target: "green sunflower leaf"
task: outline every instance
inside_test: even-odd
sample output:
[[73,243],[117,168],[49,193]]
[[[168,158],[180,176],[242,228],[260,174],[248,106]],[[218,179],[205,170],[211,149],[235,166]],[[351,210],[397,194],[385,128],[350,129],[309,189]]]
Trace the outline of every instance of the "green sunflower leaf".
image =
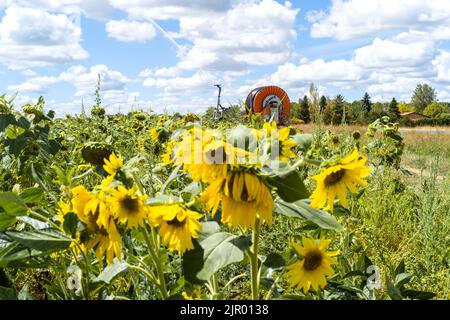
[[119,262],[118,260],[114,260],[113,264],[107,266],[102,272],[94,281],[95,282],[103,282],[107,284],[110,284],[113,279],[122,273],[126,272],[129,268],[128,264],[124,262]]
[[59,251],[67,249],[72,241],[68,238],[62,233],[54,229],[44,229],[42,230],[38,230],[23,232],[6,232],[6,234],[19,243],[25,247],[43,252],[55,251]]
[[341,231],[342,227],[334,217],[325,211],[319,210],[312,208],[309,204],[311,200],[302,200],[291,203],[286,202],[278,197],[275,202],[274,212],[290,217],[306,219],[314,223],[320,227],[324,229],[337,231]]
[[183,269],[186,280],[192,283],[196,283],[209,280],[214,273],[226,266],[244,260],[245,256],[245,251],[250,247],[251,243],[250,239],[246,237],[241,237],[228,233],[221,232],[213,234],[200,242],[194,249],[185,253],[183,257]]
[[0,194],[0,207],[3,208],[4,212],[11,216],[23,216],[27,215],[27,211],[28,211],[27,207],[25,203],[19,196],[14,193],[10,192],[3,192],[1,193]]
[[297,169],[292,169],[294,170],[285,171],[275,175],[268,176],[267,180],[272,186],[276,188],[276,191],[280,198],[288,202],[294,202],[299,200],[308,198],[310,194],[309,193]]

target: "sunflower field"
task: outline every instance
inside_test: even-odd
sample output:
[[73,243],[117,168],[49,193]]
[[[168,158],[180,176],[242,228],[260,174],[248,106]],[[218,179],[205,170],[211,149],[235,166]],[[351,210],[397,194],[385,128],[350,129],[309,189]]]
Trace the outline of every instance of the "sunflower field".
[[211,299],[446,299],[449,294],[449,215],[448,182],[431,177],[417,186],[411,184],[401,166],[405,143],[397,124],[384,117],[371,124],[364,133],[358,131],[339,133],[323,129],[319,123],[313,133],[304,133],[301,127],[281,127],[252,115],[246,123],[239,117],[217,122],[208,115],[169,115],[135,110],[127,114],[107,115],[104,108],[97,106],[88,114],[56,119],[54,111],[44,112],[45,101],[41,99],[34,105],[26,105],[18,112],[13,100],[2,95],[0,104],[0,299],[82,300]]

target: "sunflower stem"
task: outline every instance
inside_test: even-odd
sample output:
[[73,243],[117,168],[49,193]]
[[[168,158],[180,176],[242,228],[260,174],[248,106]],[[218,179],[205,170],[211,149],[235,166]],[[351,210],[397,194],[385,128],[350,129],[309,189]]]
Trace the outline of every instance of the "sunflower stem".
[[156,268],[157,272],[158,279],[157,284],[160,290],[161,296],[165,301],[168,297],[168,293],[162,265],[159,253],[159,245],[157,248],[155,245],[155,241],[154,237],[150,237],[149,233],[145,227],[142,228],[143,234],[151,256]]
[[251,249],[249,255],[250,255],[251,277],[251,284],[252,300],[259,300],[259,277],[258,254],[259,236],[260,226],[260,221],[258,217],[255,222],[254,229],[252,235],[252,244]]

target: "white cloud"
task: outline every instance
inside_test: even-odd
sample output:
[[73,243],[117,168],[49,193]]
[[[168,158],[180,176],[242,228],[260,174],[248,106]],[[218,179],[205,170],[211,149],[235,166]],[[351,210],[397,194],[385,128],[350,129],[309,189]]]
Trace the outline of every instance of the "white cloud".
[[82,66],[77,66],[69,68],[66,72],[61,73],[59,77],[60,80],[72,83],[76,89],[76,96],[80,96],[91,95],[95,89],[98,79],[99,74],[101,78],[101,91],[120,90],[124,90],[126,85],[132,81],[119,71],[111,70],[105,65],[97,65],[92,67],[88,70]]
[[147,68],[140,72],[139,76],[144,78],[151,77],[155,77],[170,78],[179,76],[181,74],[181,70],[179,68],[175,67],[163,67],[161,68],[152,68],[154,69]]
[[306,18],[308,22],[313,23],[314,23],[326,17],[326,15],[325,11],[321,10],[313,10],[306,12]]
[[450,88],[448,88],[448,90],[443,89],[441,90],[437,90],[437,99],[441,101],[449,101],[450,99]]
[[143,86],[147,87],[162,88],[167,92],[175,92],[183,90],[189,90],[187,91],[198,90],[207,90],[211,88],[213,84],[217,82],[217,77],[210,73],[201,71],[196,73],[191,76],[187,77],[161,78],[149,78],[144,81]]
[[334,0],[327,15],[322,17],[312,25],[311,32],[311,36],[316,38],[325,37],[330,37],[342,40],[366,36],[374,34],[381,31],[389,31],[403,29],[417,29],[432,28],[445,24],[449,25],[450,17],[450,7],[447,0],[430,0],[426,1],[418,0],[398,0],[394,1],[388,0],[351,0],[347,1],[339,0]]
[[53,14],[40,10],[28,8],[24,8],[12,6],[6,9],[6,13],[0,24],[0,62],[12,69],[26,69],[32,67],[37,67],[48,66],[60,63],[68,63],[78,60],[88,58],[88,53],[81,47],[81,29],[77,26],[65,14]]
[[110,0],[110,3],[115,7],[127,12],[132,19],[154,19],[158,20],[177,19],[184,17],[195,17],[201,15],[206,15],[222,13],[229,9],[231,5],[232,0],[213,0],[215,1],[205,0],[188,1],[180,0]]
[[189,40],[193,45],[179,63],[180,68],[190,70],[196,69],[225,70],[229,71],[240,70],[251,66],[274,65],[285,62],[293,50],[293,42],[296,38],[295,22],[298,9],[294,9],[289,6],[284,6],[273,0],[263,0],[259,2],[251,1],[245,1],[234,6],[227,12],[213,18],[208,15],[198,15],[194,17],[185,17],[180,19],[180,36]]
[[29,69],[21,71],[21,74],[27,77],[33,77],[37,76],[37,73],[35,71]]
[[35,77],[21,84],[17,85],[12,85],[8,86],[8,90],[10,91],[19,92],[28,92],[42,94],[47,93],[49,85],[54,84],[59,82],[59,81],[58,77]]
[[134,42],[145,43],[153,39],[156,35],[156,31],[153,24],[134,21],[120,20],[111,20],[106,25],[106,30],[109,37],[113,38],[122,42]]
[[75,96],[92,96],[95,90],[99,74],[101,77],[101,88],[102,92],[107,93],[111,91],[126,91],[126,85],[132,81],[118,71],[111,70],[105,65],[97,65],[92,67],[88,70],[83,66],[74,66],[56,76],[40,77],[34,77],[20,84],[14,85],[10,85],[8,88],[9,91],[28,92],[42,94],[47,93],[50,86],[58,83],[65,82],[73,85],[76,90]]
[[355,50],[353,59],[354,59],[356,65],[367,68],[384,68],[407,67],[416,67],[422,65],[431,61],[435,54],[435,48],[434,43],[430,41],[410,42],[401,43],[394,41],[375,38],[372,44]]
[[363,69],[355,65],[352,61],[344,60],[335,60],[327,62],[321,59],[319,59],[312,61],[304,61],[299,66],[291,63],[287,63],[278,67],[277,71],[270,77],[271,82],[290,87],[300,87],[313,82],[332,82],[337,84],[341,83],[358,81],[362,79],[363,75]]
[[441,50],[439,55],[433,60],[432,64],[436,67],[437,71],[437,80],[439,81],[450,82],[450,51]]
[[[5,0],[3,6],[11,6],[13,5],[43,10],[47,11],[67,14],[72,15],[78,15],[83,14],[90,18],[104,20],[112,15],[113,8],[110,3],[110,0]],[[2,5],[0,0],[0,9]]]
[[395,96],[397,99],[406,100],[410,99],[412,93],[418,84],[422,83],[426,83],[430,84],[430,82],[420,78],[414,78],[398,77],[393,81],[391,82],[375,84],[368,87],[367,91],[371,94],[378,95],[384,100],[388,100]]

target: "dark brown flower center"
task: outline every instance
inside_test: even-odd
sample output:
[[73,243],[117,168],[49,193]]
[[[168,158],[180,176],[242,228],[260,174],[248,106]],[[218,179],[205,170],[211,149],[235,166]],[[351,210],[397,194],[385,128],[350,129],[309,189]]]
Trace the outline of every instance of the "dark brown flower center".
[[[240,195],[240,201],[244,202],[248,202],[248,198],[249,196],[246,184],[244,183],[242,192]],[[235,179],[239,179],[239,173],[235,173],[228,182],[228,191],[229,189],[232,197],[233,191],[234,181]],[[236,201],[238,200],[236,199],[235,199]]]
[[220,147],[207,152],[206,151],[205,155],[208,164],[226,164],[227,162],[227,155],[225,150],[224,147]]
[[138,199],[133,199],[131,196],[127,195],[122,201],[122,206],[128,210],[129,212],[136,213],[139,211],[139,203]]
[[167,223],[168,225],[176,228],[180,228],[183,227],[187,218],[181,222],[177,219],[179,218],[174,218],[173,220],[169,221],[167,221]]
[[312,271],[316,269],[321,265],[323,256],[322,257],[322,253],[319,251],[318,250],[314,251],[308,252],[304,260],[304,269],[308,271]]
[[326,177],[324,182],[326,186],[334,185],[336,183],[340,181],[343,177],[345,173],[345,169],[341,169],[337,171],[330,174]]

